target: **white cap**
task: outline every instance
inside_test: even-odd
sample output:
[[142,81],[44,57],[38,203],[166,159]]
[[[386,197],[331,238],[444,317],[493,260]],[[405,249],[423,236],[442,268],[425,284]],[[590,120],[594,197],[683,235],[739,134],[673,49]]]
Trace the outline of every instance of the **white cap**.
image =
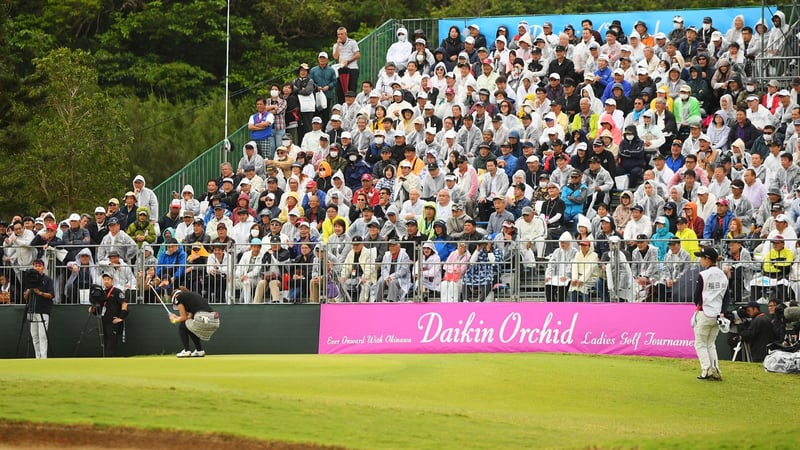
[[605,100],[605,104],[608,105],[612,105],[616,106],[616,102],[615,99],[611,98],[609,98]]
[[620,48],[621,52],[622,51],[632,52],[632,48],[630,45],[626,44],[622,45]]
[[316,116],[314,118],[313,116],[311,123],[317,123],[322,124],[322,119],[320,117]]
[[584,142],[579,142],[575,147],[576,150],[587,150],[587,144]]
[[700,186],[697,191],[697,195],[705,195],[709,193],[709,191],[707,187],[705,186]]
[[647,75],[648,73],[648,72],[647,68],[643,67],[639,67],[637,70],[637,75]]
[[370,98],[380,98],[380,94],[376,91],[374,90],[370,92],[369,97]]
[[698,136],[698,140],[700,140],[708,142],[712,142],[710,138],[707,134],[700,134],[702,135]]
[[538,161],[540,161],[537,155],[531,155],[526,159],[526,163],[540,162]]
[[352,139],[351,133],[346,131],[342,133],[340,137],[343,139]]
[[475,44],[475,39],[471,36],[469,36],[465,39],[465,43]]
[[99,206],[95,208],[94,213],[96,214],[100,213],[105,214],[106,212],[106,211],[103,206]]
[[603,60],[607,62],[610,62],[608,55],[602,54],[600,55],[599,55],[597,59],[599,60]]
[[776,216],[775,221],[789,222],[788,216],[787,216],[784,214],[778,214],[780,215]]
[[403,95],[401,91],[399,90],[394,90],[392,94],[392,96],[401,96]]
[[623,69],[619,68],[618,68],[613,71],[614,76],[615,75],[623,75],[624,77],[625,71]]
[[425,133],[435,135],[437,132],[435,127],[429,127],[425,129]]
[[411,163],[407,160],[403,160],[399,165],[399,167],[406,167],[410,168],[412,167]]
[[300,213],[298,209],[296,208],[291,208],[293,209],[288,212],[288,215],[292,215],[298,217],[300,217]]
[[80,215],[77,214],[77,213],[73,213],[69,216],[68,221],[80,221]]
[[550,74],[549,77],[551,79],[555,79],[560,80],[560,78],[561,78],[559,74],[554,72],[555,73]]
[[406,134],[404,130],[396,130],[394,133],[394,137],[406,137]]
[[325,52],[323,51],[318,54],[318,58],[328,58],[328,54]]
[[548,112],[548,113],[544,115],[544,120],[555,120],[556,118],[556,117],[555,113],[551,112]]
[[447,139],[452,139],[456,138],[457,135],[455,131],[451,129],[445,132],[444,137]]
[[335,114],[331,116],[330,120],[333,121],[341,121],[341,116],[339,114]]

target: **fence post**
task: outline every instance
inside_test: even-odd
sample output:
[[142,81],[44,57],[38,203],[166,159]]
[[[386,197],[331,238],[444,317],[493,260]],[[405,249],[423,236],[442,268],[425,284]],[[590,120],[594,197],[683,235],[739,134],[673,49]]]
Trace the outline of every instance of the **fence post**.
[[225,251],[229,253],[228,264],[228,270],[229,276],[227,277],[226,300],[227,304],[233,304],[235,299],[235,281],[234,283],[236,266],[235,256],[236,252],[235,250],[235,246],[228,245]]

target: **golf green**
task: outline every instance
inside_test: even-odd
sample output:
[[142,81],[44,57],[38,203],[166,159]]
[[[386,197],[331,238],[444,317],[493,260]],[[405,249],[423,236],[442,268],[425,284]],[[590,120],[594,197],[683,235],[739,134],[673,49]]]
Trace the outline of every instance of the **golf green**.
[[550,354],[458,354],[454,355],[302,356],[211,356],[204,358],[145,357],[118,359],[5,360],[0,367],[0,418],[41,422],[93,424],[219,432],[256,438],[338,445],[353,448],[630,448],[795,448],[798,439],[791,427],[778,428],[779,418],[794,417],[800,384],[795,376],[767,374],[759,364],[723,363],[723,383],[695,380],[699,370],[696,360]]

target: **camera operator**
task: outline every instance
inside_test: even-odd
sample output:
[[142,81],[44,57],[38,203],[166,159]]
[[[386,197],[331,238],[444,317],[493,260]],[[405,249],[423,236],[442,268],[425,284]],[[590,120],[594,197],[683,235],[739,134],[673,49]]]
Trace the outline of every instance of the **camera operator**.
[[45,275],[45,265],[43,260],[37,258],[33,263],[33,269],[25,272],[25,284],[24,299],[27,303],[27,311],[30,330],[36,359],[47,359],[49,318],[55,296],[53,280]]
[[750,301],[746,306],[747,315],[752,319],[749,323],[747,321],[737,322],[740,337],[750,345],[751,362],[763,362],[767,352],[767,345],[775,340],[771,321],[769,317],[760,310],[760,305],[755,301]]
[[[125,291],[114,286],[114,280],[112,274],[105,272],[102,275],[103,288],[98,298],[91,298],[92,306],[89,307],[89,313],[99,313],[102,317],[105,356],[114,356],[118,336],[121,336],[124,326],[124,321],[128,314],[128,306],[125,295]],[[99,312],[96,308],[100,308]]]

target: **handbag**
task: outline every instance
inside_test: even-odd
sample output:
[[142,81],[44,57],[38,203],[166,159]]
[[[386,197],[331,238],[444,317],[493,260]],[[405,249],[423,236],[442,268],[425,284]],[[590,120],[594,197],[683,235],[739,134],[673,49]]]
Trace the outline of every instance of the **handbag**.
[[300,113],[307,112],[315,112],[316,108],[315,100],[313,95],[309,94],[309,95],[297,95],[300,105]]
[[324,92],[322,91],[316,91],[315,96],[316,110],[324,110],[328,108],[327,98]]

